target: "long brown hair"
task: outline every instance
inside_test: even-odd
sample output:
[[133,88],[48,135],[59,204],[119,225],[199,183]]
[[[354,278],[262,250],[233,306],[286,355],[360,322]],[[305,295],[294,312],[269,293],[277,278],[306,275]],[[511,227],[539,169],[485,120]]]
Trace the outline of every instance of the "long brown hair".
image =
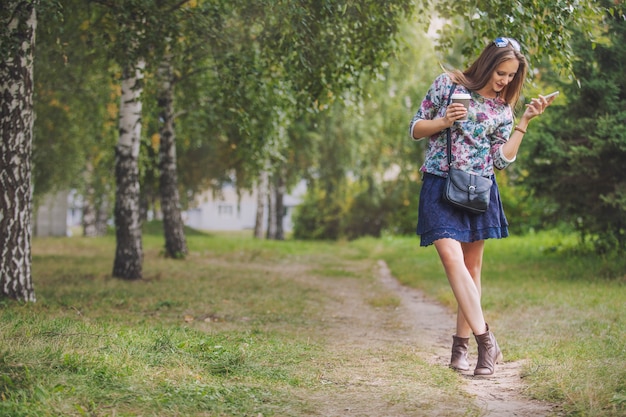
[[500,96],[510,105],[514,107],[517,103],[521,94],[522,87],[525,81],[528,65],[525,57],[522,53],[513,48],[511,41],[505,47],[498,47],[493,41],[484,49],[476,61],[475,61],[465,71],[455,70],[448,71],[452,80],[472,91],[477,91],[483,88],[490,80],[497,67],[503,62],[513,59],[517,59],[519,63],[519,68],[513,79],[502,91]]

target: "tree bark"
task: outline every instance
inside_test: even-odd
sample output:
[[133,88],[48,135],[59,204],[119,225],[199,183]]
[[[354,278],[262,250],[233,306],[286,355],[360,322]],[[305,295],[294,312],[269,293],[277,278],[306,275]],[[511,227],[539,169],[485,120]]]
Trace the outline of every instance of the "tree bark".
[[143,257],[140,212],[140,190],[138,161],[140,145],[142,103],[141,96],[143,89],[143,71],[145,64],[143,60],[139,60],[135,68],[125,70],[122,82],[122,90],[119,126],[120,135],[116,150],[115,170],[116,180],[115,222],[116,228],[116,250],[112,276],[125,279],[142,279],[142,263]]
[[93,184],[88,183],[85,192],[82,209],[83,213],[82,216],[83,236],[88,237],[106,236],[107,228],[107,222],[110,217],[108,200],[107,195],[98,195]]
[[262,239],[263,237],[265,204],[267,196],[268,180],[268,174],[266,170],[263,170],[259,176],[259,183],[257,187],[257,205],[255,223],[254,233],[254,237],[258,239]]
[[106,236],[108,224],[107,223],[110,217],[110,193],[108,187],[98,183],[97,175],[95,172],[95,165],[90,159],[86,164],[84,175],[85,188],[83,202],[83,218],[82,222],[83,228],[83,235],[86,237]]
[[273,181],[273,179],[269,179],[268,184],[267,203],[268,209],[266,239],[274,239],[276,234],[276,212],[275,191]]
[[0,23],[0,45],[2,45],[2,56],[0,60],[0,132],[2,139],[0,146],[0,239],[0,290],[2,295],[19,300],[32,302],[36,300],[32,280],[31,228],[32,208],[31,162],[33,125],[33,54],[37,22],[36,11],[36,1],[21,1],[9,0],[7,4],[3,4],[4,11]]
[[93,174],[94,168],[91,161],[86,161],[84,176],[85,184],[85,188],[82,207],[82,216],[83,236],[88,237],[93,237],[98,236],[97,221],[96,194],[95,188],[93,184]]
[[285,169],[281,167],[278,171],[277,175],[275,179],[276,184],[275,187],[275,204],[276,228],[275,233],[273,238],[276,240],[284,240],[284,227],[283,223],[284,217],[284,197],[286,189],[285,180]]
[[160,178],[159,185],[165,241],[165,255],[172,258],[184,258],[188,252],[180,206],[180,198],[178,189],[177,166],[174,122],[173,83],[173,73],[170,54],[165,56],[158,70],[160,85],[158,102],[161,125],[160,130],[159,161]]
[[110,218],[110,200],[108,192],[106,195],[102,196],[102,199],[99,199],[97,204],[96,227],[98,236],[104,236],[107,234],[108,226],[108,222]]

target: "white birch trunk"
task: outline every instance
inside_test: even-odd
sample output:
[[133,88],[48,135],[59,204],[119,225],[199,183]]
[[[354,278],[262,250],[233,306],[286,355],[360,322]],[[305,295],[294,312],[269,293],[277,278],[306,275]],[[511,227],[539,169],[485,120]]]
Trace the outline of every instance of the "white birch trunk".
[[143,89],[143,72],[145,65],[144,60],[139,60],[135,68],[126,70],[121,84],[122,90],[120,109],[119,129],[120,135],[116,150],[116,160],[115,164],[116,182],[115,220],[116,230],[116,250],[112,276],[125,279],[140,279],[142,275],[142,260],[143,256],[140,211],[140,191],[138,158],[139,154],[142,123],[142,105],[141,96]]
[[10,19],[0,19],[0,43],[3,53],[0,59],[0,133],[2,137],[0,147],[0,294],[14,299],[32,302],[36,300],[32,282],[31,260],[32,216],[31,153],[34,116],[33,111],[33,54],[37,21],[34,1],[20,1],[10,0],[2,5],[6,12],[2,14]]

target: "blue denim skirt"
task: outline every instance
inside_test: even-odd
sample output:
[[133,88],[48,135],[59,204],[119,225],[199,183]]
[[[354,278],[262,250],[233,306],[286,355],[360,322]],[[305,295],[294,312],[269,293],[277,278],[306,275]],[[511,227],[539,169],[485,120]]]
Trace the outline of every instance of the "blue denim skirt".
[[428,246],[438,239],[448,238],[467,243],[492,238],[504,238],[508,236],[508,223],[504,213],[499,191],[494,176],[490,177],[494,182],[491,189],[490,204],[486,213],[474,214],[452,206],[442,199],[446,178],[425,173],[420,194],[417,229],[417,233],[420,237],[420,246]]

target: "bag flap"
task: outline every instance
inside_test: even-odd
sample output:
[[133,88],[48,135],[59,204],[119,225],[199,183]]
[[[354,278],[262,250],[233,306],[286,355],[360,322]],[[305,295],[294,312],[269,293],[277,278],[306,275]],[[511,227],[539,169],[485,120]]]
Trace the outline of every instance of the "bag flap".
[[457,169],[450,169],[448,173],[450,179],[454,186],[462,190],[467,191],[470,186],[475,186],[474,193],[480,193],[488,191],[491,187],[493,183],[491,179],[484,177],[468,173],[464,171]]

